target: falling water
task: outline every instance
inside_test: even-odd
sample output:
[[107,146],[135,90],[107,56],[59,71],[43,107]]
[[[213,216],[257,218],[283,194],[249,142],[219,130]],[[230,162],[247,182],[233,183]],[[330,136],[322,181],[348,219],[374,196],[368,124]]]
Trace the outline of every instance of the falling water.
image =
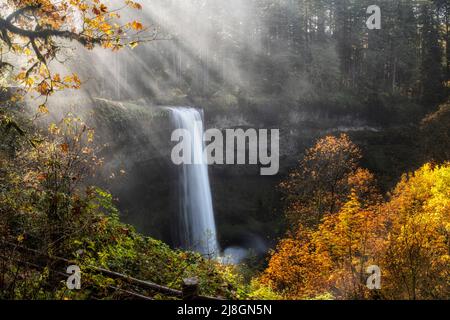
[[191,135],[191,152],[194,164],[183,164],[180,168],[180,179],[179,183],[180,193],[180,215],[181,235],[182,243],[185,248],[199,252],[204,255],[213,256],[217,256],[219,249],[217,238],[207,164],[203,156],[204,147],[203,135],[204,129],[202,115],[197,109],[185,107],[178,107],[176,108],[170,108],[173,119],[177,128],[186,130]]

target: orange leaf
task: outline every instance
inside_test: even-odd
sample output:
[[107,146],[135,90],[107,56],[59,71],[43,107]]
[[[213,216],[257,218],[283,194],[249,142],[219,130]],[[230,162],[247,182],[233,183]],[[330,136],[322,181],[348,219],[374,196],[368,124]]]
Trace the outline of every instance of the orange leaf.
[[69,150],[69,145],[66,143],[64,143],[60,145],[60,147],[63,153],[67,153]]
[[135,30],[141,30],[143,29],[143,25],[139,22],[137,21],[133,21],[131,25],[131,27]]

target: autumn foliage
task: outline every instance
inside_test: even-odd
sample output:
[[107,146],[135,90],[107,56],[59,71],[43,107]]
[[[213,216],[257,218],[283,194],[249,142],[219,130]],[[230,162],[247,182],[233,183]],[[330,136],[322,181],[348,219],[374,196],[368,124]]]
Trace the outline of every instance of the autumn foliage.
[[345,133],[338,137],[328,136],[318,141],[315,146],[309,149],[299,165],[280,186],[285,196],[287,217],[291,225],[296,226],[300,223],[307,227],[316,227],[325,215],[338,212],[347,199],[353,189],[368,201],[375,196],[376,191],[373,182],[373,177],[368,171],[358,167],[358,163],[362,155],[359,149],[349,138]]
[[405,175],[394,191],[389,202],[380,207],[390,225],[388,237],[385,242],[382,264],[386,270],[385,279],[385,293],[388,298],[415,299],[441,299],[450,297],[450,164],[434,167],[428,164],[424,166],[413,174]]
[[121,12],[127,8],[134,10],[143,9],[139,3],[129,0],[111,2],[96,0],[91,1],[79,0],[54,1],[46,0],[7,0],[0,3],[0,78],[6,78],[10,80],[5,87],[15,86],[20,90],[13,100],[21,99],[25,93],[33,93],[44,98],[40,105],[38,110],[43,113],[47,112],[45,104],[47,97],[59,90],[70,88],[75,89],[80,88],[81,82],[77,74],[61,74],[52,72],[52,63],[62,63],[67,60],[70,55],[70,41],[89,49],[99,46],[108,49],[117,50],[127,46],[134,48],[139,43],[153,39],[154,35],[137,20],[125,21],[121,16]]
[[[448,298],[450,294],[450,165],[437,166],[425,165],[413,174],[405,175],[385,202],[377,192],[372,175],[366,170],[358,168],[355,161],[340,161],[340,168],[331,166],[326,174],[319,170],[330,156],[330,161],[343,160],[345,155],[358,153],[342,153],[342,150],[356,150],[349,142],[348,137],[343,136],[339,138],[328,137],[319,141],[315,147],[309,150],[302,163],[313,164],[314,172],[319,171],[317,175],[312,174],[311,166],[304,169],[299,177],[320,177],[325,178],[332,172],[331,176],[340,178],[323,181],[338,181],[339,195],[333,194],[333,189],[319,189],[327,204],[321,212],[315,202],[309,202],[307,206],[300,206],[297,213],[289,211],[290,218],[295,217],[299,218],[292,231],[280,242],[270,258],[268,267],[261,276],[260,280],[290,299],[334,298],[339,299],[429,299]],[[369,290],[366,285],[368,276],[366,268],[372,265],[380,266],[382,274],[382,290]],[[312,227],[305,215],[312,214],[316,220],[320,213],[320,222]],[[325,154],[323,147],[333,145],[329,152]],[[295,187],[291,179],[288,186]],[[297,207],[287,206],[292,211]],[[303,180],[297,180],[302,186]],[[318,193],[312,193],[312,198]]]

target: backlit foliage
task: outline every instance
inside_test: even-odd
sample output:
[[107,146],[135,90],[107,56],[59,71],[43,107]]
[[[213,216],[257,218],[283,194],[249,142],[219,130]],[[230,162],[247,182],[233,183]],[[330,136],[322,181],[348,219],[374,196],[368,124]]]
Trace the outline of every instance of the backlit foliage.
[[[130,0],[118,1],[105,1],[65,0],[61,1],[39,0],[8,0],[0,5],[0,76],[10,79],[9,87],[15,83],[20,89],[22,94],[26,92],[33,92],[39,96],[47,97],[58,90],[69,88],[79,88],[82,82],[76,74],[60,75],[51,71],[51,62],[63,62],[67,60],[69,42],[75,42],[89,49],[99,46],[113,50],[117,50],[125,46],[134,47],[141,42],[153,39],[155,35],[149,33],[147,28],[138,21],[123,21],[120,11],[130,8],[134,10],[141,10],[141,4]],[[45,104],[41,104],[39,111],[43,113],[47,112]],[[22,95],[18,94],[14,99],[18,99]]]
[[388,298],[414,299],[425,299],[448,298],[450,294],[450,164],[434,167],[428,164],[409,176],[405,175],[394,191],[390,201],[382,207],[383,213],[391,226],[386,243],[383,262],[385,273],[385,291]]
[[[361,299],[378,298],[401,299],[441,299],[450,297],[450,165],[434,166],[427,164],[414,173],[403,177],[387,201],[383,201],[372,186],[373,176],[365,170],[359,168],[346,182],[351,191],[346,200],[334,214],[325,214],[316,229],[305,228],[301,220],[296,232],[291,232],[280,242],[270,258],[268,267],[260,277],[260,281],[291,299],[308,299],[326,296],[338,299]],[[366,271],[369,265],[377,265],[382,269],[382,290],[369,290],[366,285],[368,275]]]
[[287,180],[281,183],[281,188],[285,195],[287,218],[293,227],[300,223],[307,227],[317,227],[324,215],[337,213],[354,187],[356,193],[367,193],[373,195],[372,176],[368,171],[358,168],[358,163],[361,157],[361,152],[345,133],[338,137],[328,136],[318,141],[315,146],[309,149],[297,168],[292,172]]

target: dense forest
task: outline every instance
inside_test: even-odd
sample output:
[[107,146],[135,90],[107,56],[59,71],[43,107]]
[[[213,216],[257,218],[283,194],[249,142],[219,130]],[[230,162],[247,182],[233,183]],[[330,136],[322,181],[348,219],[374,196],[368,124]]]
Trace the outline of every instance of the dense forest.
[[[450,45],[449,34],[450,4],[444,0],[337,0],[129,1],[100,1],[2,0],[0,6],[0,299],[179,299],[185,296],[186,283],[195,278],[199,295],[211,299],[450,299]],[[257,123],[261,126],[284,128],[281,138],[294,142],[282,148],[282,172],[268,182],[270,198],[263,192],[260,200],[240,228],[260,231],[268,239],[263,253],[247,255],[237,263],[225,263],[219,253],[207,255],[169,243],[157,232],[140,233],[142,226],[128,222],[124,211],[137,208],[135,203],[124,209],[124,202],[140,202],[141,194],[123,201],[131,192],[127,185],[119,189],[111,177],[126,176],[131,169],[108,172],[115,160],[112,156],[141,138],[122,117],[136,113],[133,122],[149,116],[149,106],[181,106],[199,106],[209,118],[208,126],[232,121],[230,128]],[[225,219],[243,219],[240,211],[223,214],[234,200],[228,195],[243,191],[219,185],[220,175],[213,177],[213,190],[229,189],[224,199],[216,203],[221,244],[235,242],[234,225],[227,225]],[[223,171],[222,175],[256,195],[264,183],[257,177],[241,179]],[[81,290],[67,289],[67,266],[77,265],[82,271]],[[371,4],[381,7],[381,29],[370,30],[366,24]],[[368,270],[375,265],[382,273],[382,287],[368,288]],[[149,188],[162,189],[166,180],[145,181]],[[109,126],[114,139],[102,132]],[[298,132],[307,132],[301,143]],[[101,112],[100,122],[91,122]],[[294,123],[293,114],[303,119]],[[161,211],[171,220],[163,205]]]
[[[319,110],[325,113],[338,113],[360,115],[376,123],[386,124],[395,121],[415,120],[434,109],[437,104],[446,100],[446,84],[449,78],[448,21],[448,4],[444,1],[377,1],[382,8],[382,26],[380,30],[369,30],[366,25],[367,9],[373,3],[369,1],[306,1],[274,1],[256,0],[227,2],[221,1],[193,2],[181,11],[176,6],[176,1],[169,4],[154,3],[155,11],[160,12],[150,20],[159,26],[156,37],[173,40],[156,42],[149,46],[141,46],[131,53],[134,59],[124,59],[120,79],[110,70],[98,85],[108,92],[108,96],[125,99],[135,99],[142,96],[164,102],[187,96],[187,101],[214,104],[263,107],[267,104],[276,104],[275,111],[282,106]],[[143,67],[145,55],[155,57],[152,64]],[[153,79],[142,81],[142,69],[153,75]],[[205,16],[208,21],[198,21],[196,15]],[[179,18],[181,27],[176,25]],[[189,29],[182,29],[187,24]]]

